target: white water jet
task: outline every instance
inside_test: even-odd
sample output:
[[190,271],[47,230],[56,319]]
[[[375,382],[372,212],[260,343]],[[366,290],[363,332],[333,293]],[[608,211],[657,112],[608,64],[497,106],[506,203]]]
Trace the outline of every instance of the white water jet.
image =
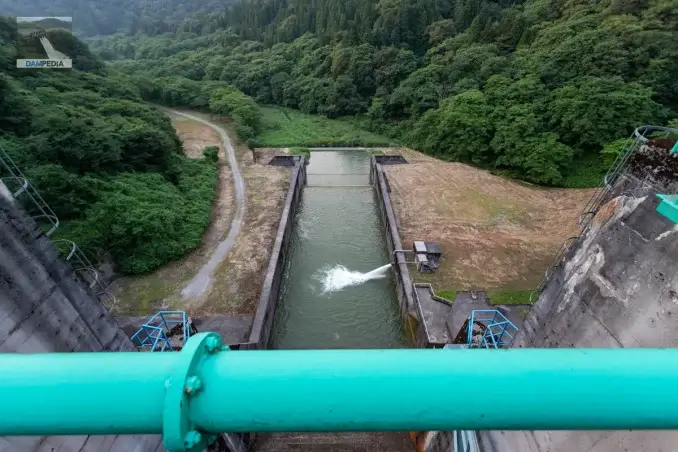
[[392,264],[387,264],[376,269],[366,273],[348,270],[344,266],[338,265],[328,270],[324,270],[321,279],[323,287],[323,292],[334,292],[349,286],[360,284],[370,280],[383,278],[387,276],[388,272]]

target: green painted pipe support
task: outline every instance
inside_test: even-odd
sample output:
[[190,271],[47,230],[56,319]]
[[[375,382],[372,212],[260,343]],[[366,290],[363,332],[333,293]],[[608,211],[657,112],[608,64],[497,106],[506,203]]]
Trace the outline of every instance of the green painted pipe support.
[[678,349],[569,349],[453,350],[431,349],[266,351],[229,351],[215,333],[201,333],[191,338],[181,352],[132,353],[0,354],[0,435],[135,434],[163,433],[166,447],[172,452],[200,450],[220,432],[333,431],[391,431],[516,429],[678,429]]

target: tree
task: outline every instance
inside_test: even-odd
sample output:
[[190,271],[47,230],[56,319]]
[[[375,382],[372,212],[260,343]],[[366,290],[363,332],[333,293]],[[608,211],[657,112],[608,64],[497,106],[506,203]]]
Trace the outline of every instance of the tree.
[[621,136],[625,136],[636,127],[643,124],[652,123],[662,118],[663,114],[661,106],[652,100],[652,90],[637,83],[626,83],[619,77],[606,78],[586,77],[553,91],[550,107],[551,123],[555,131],[562,137],[565,142],[583,149],[598,149],[607,143]]
[[438,21],[434,22],[427,27],[426,32],[428,36],[428,42],[433,45],[439,44],[449,37],[453,37],[457,32],[457,28],[455,23],[453,19],[445,19]]
[[422,143],[425,150],[430,153],[445,159],[477,163],[485,162],[493,132],[493,127],[490,117],[491,109],[484,94],[477,90],[471,90],[444,100],[438,109],[427,111],[416,123],[411,139],[418,143]]

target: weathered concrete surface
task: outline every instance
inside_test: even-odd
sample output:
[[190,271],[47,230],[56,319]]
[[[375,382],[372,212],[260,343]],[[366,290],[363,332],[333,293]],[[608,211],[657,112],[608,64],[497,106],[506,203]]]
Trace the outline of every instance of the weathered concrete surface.
[[430,284],[415,284],[414,288],[415,302],[421,322],[420,326],[425,336],[425,347],[441,347],[453,341],[455,334],[448,325],[452,320],[452,306],[435,300],[433,290]]
[[448,343],[453,341],[471,314],[475,310],[489,310],[497,308],[490,306],[487,294],[483,291],[458,291],[455,297],[451,312],[451,317],[447,322],[447,326],[452,335]]
[[290,184],[281,217],[269,264],[262,288],[258,306],[254,318],[248,341],[249,346],[244,344],[243,348],[266,348],[268,344],[278,298],[290,241],[292,236],[295,215],[301,200],[303,188],[306,183],[306,170],[305,159],[300,159],[292,171],[290,178]]
[[[418,309],[415,302],[413,286],[406,260],[402,253],[394,253],[395,250],[403,250],[397,222],[390,198],[390,189],[387,178],[382,168],[372,155],[370,166],[370,182],[374,184],[379,203],[379,210],[385,225],[385,231],[387,247],[392,257],[394,271],[396,278],[397,295],[403,319],[407,319],[407,315],[419,320]],[[423,328],[418,328],[417,336],[415,342],[422,347],[426,340]]]
[[[647,187],[638,188],[627,179],[616,186],[615,197],[599,209],[587,232],[567,253],[562,264],[555,268],[542,293],[523,325],[514,344],[519,347],[678,347],[678,274],[675,269],[678,258],[678,226],[656,212],[658,200]],[[494,444],[495,450],[503,452],[658,451],[676,451],[678,442],[678,432],[606,431],[540,431],[506,432],[495,431],[483,435],[483,443]]]
[[[61,256],[50,240],[36,223],[6,197],[0,194],[0,352],[36,353],[47,352],[91,352],[133,350],[132,343],[93,292],[78,279],[71,267]],[[71,436],[67,437],[0,437],[0,451],[17,452],[39,451],[118,452],[163,450],[160,436]]]
[[405,432],[347,432],[345,433],[293,433],[260,435],[256,442],[255,451],[260,452],[380,452],[412,452],[415,448]]

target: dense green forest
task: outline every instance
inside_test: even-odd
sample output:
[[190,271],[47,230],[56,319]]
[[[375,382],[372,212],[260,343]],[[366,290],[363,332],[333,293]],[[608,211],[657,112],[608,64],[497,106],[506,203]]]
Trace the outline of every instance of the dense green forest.
[[174,84],[226,82],[263,104],[275,104],[329,117],[364,116],[371,128],[440,158],[467,162],[542,184],[576,186],[596,184],[604,168],[600,154],[606,144],[629,135],[634,127],[643,123],[665,123],[676,116],[678,104],[678,10],[674,0],[533,0],[519,1],[461,0],[248,0],[226,12],[191,18],[171,25],[171,32],[123,34],[91,40],[92,49],[119,69],[149,80],[171,76]]
[[[0,20],[0,145],[28,175],[63,222],[57,234],[75,241],[90,255],[112,257],[120,271],[133,274],[151,270],[197,246],[209,219],[216,180],[216,150],[207,150],[203,160],[187,160],[166,115],[146,102],[199,109],[230,117],[240,138],[250,144],[314,145],[313,120],[294,111],[342,119],[343,124],[356,123],[442,159],[466,162],[539,184],[561,186],[594,186],[620,147],[615,144],[642,123],[665,124],[678,117],[678,14],[675,0],[345,0],[246,0],[242,3],[214,0],[187,2],[182,0],[101,2],[90,0],[34,0],[19,3],[0,0],[1,12],[25,15],[74,15],[74,27],[90,37],[86,44],[63,31],[49,31],[49,38],[74,59],[75,71],[16,70],[15,22]],[[376,134],[350,138],[344,130],[332,131],[332,144],[382,141]],[[296,135],[278,129],[290,118],[296,119],[303,142],[289,143]]]
[[[217,176],[217,149],[206,149],[204,159],[195,160],[187,159],[168,117],[155,108],[143,103],[140,91],[125,75],[110,70],[70,33],[48,32],[50,40],[61,44],[60,49],[68,49],[77,70],[16,70],[14,39],[16,23],[0,17],[0,146],[26,175],[60,219],[61,225],[54,235],[75,241],[91,257],[110,256],[124,274],[145,272],[181,256],[198,245],[209,221]],[[11,187],[13,181],[4,180]]]

